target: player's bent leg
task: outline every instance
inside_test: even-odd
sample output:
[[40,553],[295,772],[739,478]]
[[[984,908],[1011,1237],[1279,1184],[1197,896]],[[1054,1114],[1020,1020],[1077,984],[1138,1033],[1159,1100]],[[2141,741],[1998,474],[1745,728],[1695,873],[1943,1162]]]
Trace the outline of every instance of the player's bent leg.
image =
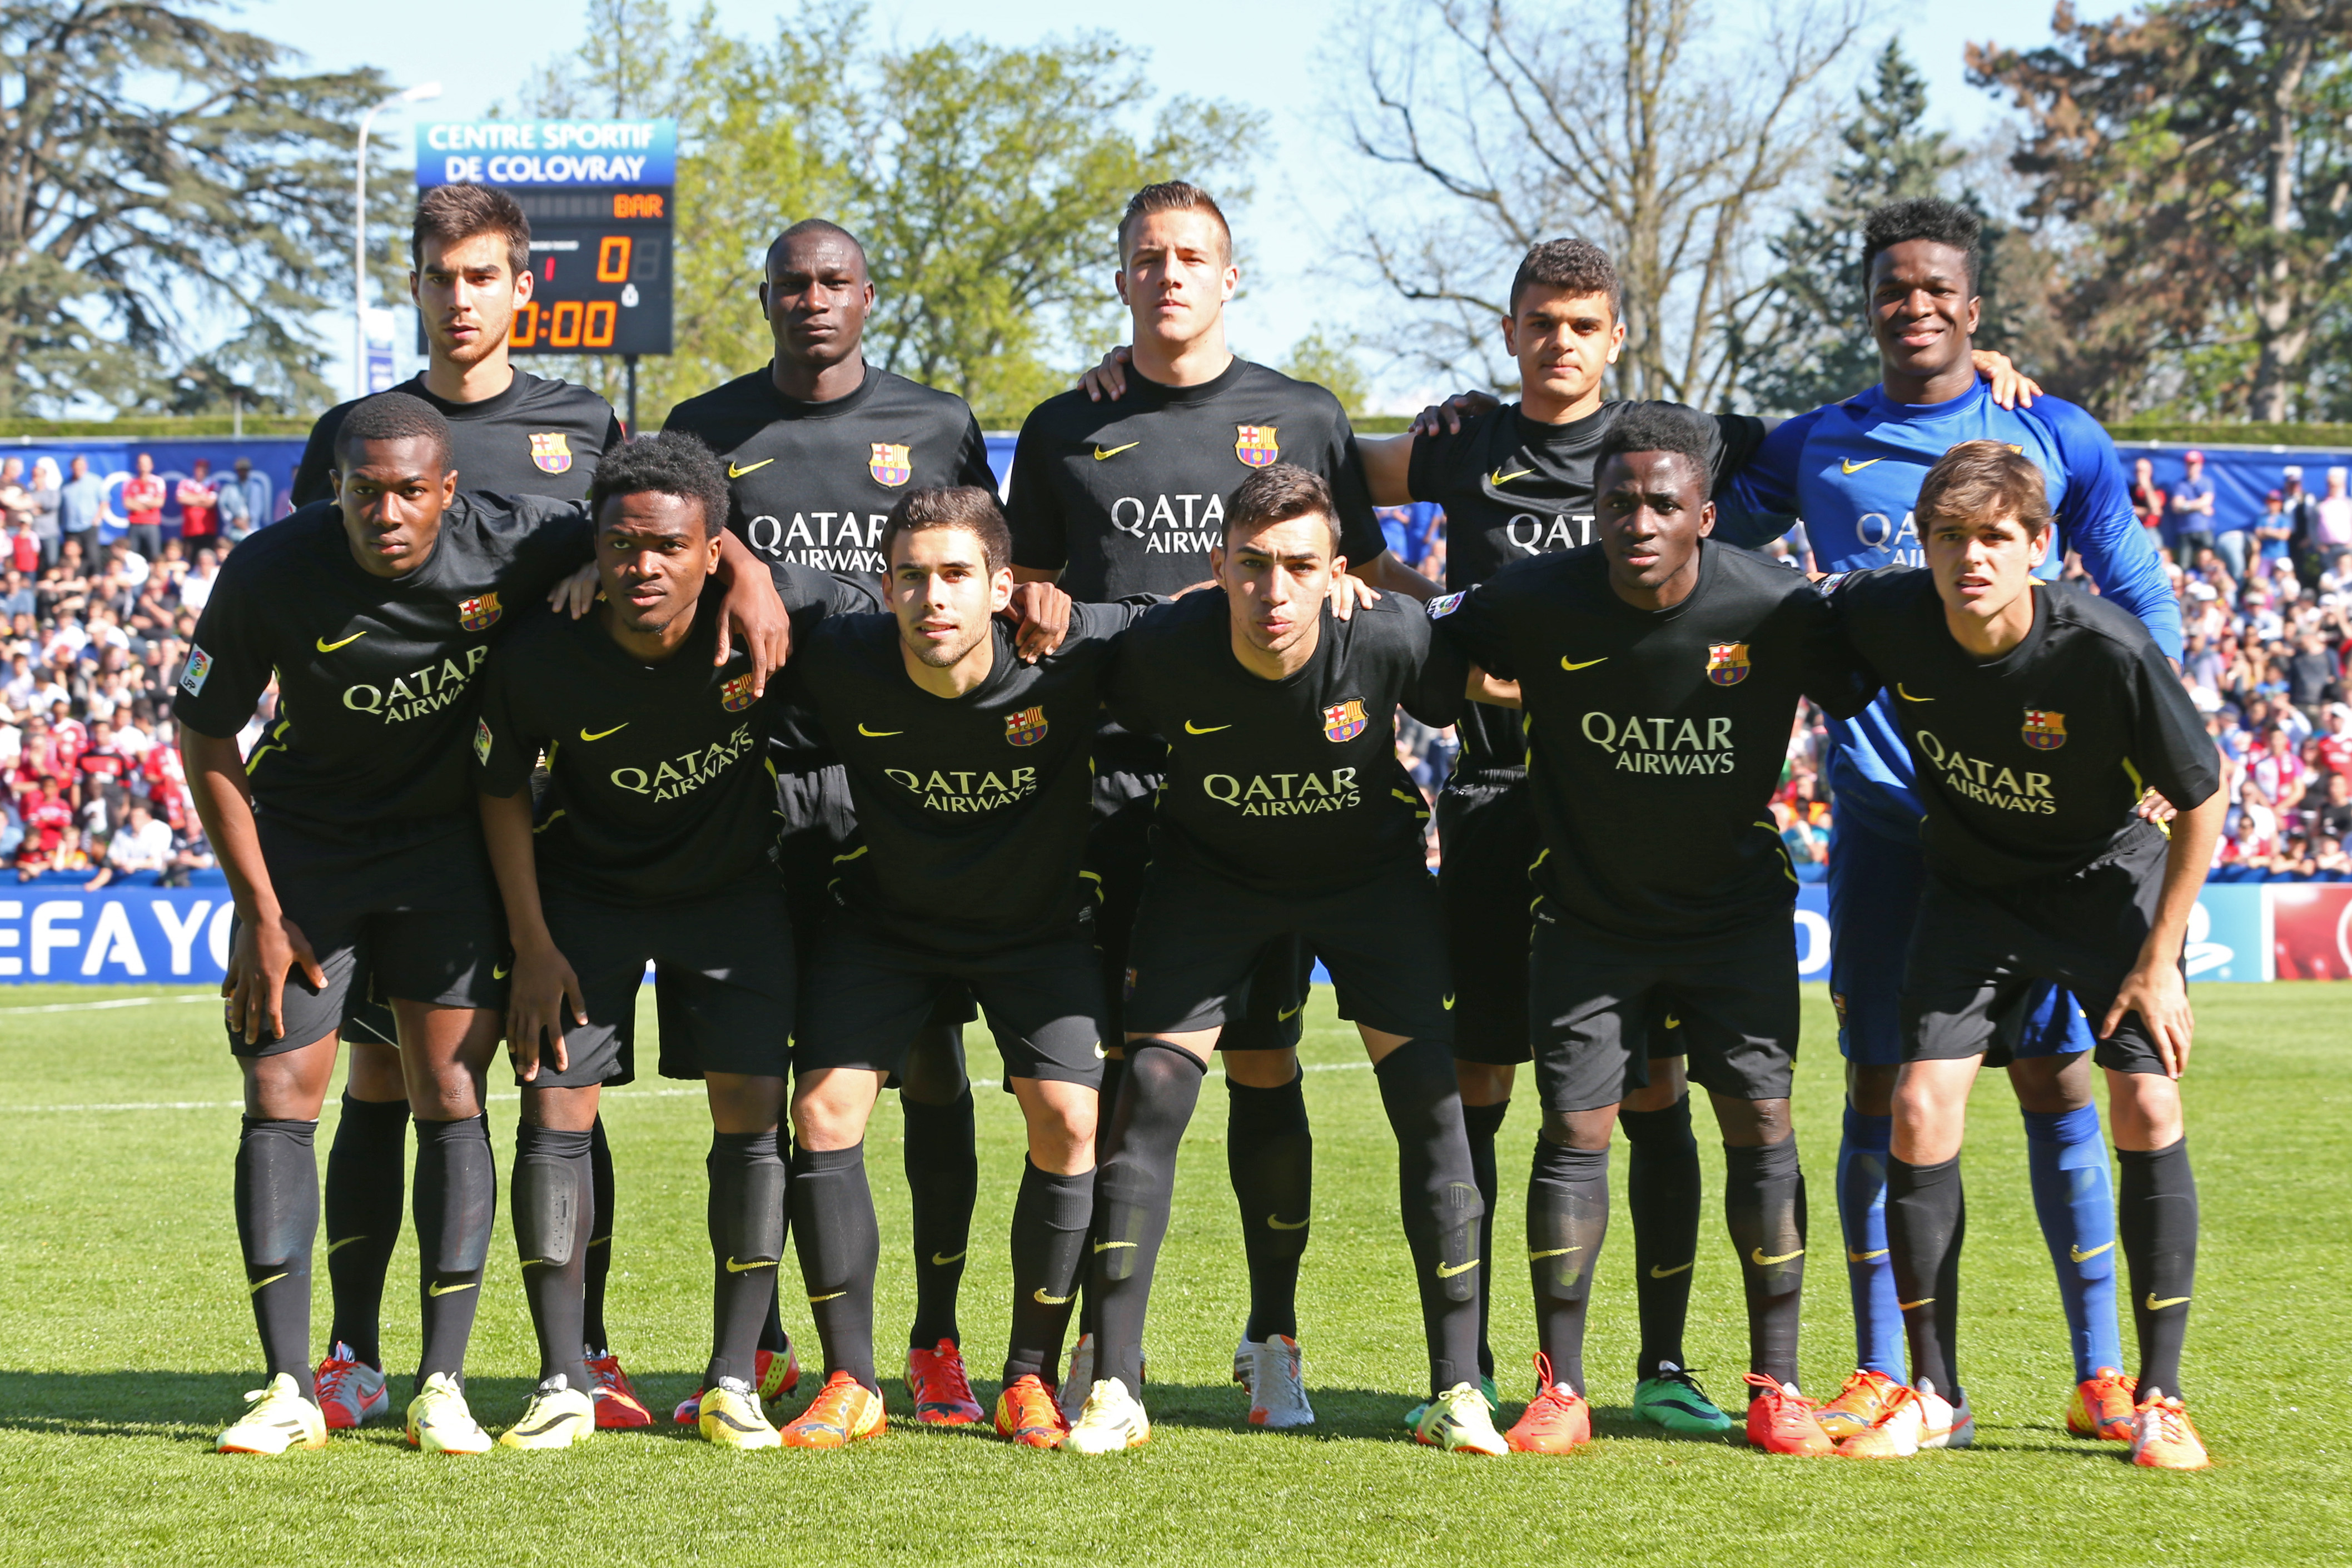
[[786,1231],[787,1169],[778,1155],[775,1135],[786,1096],[784,1080],[779,1075],[707,1071],[704,1077],[715,1129],[709,1162],[710,1179],[709,1218],[714,1284],[712,1351],[702,1379],[697,1420],[705,1439],[728,1447],[752,1450],[780,1447],[782,1439],[764,1413],[755,1383],[758,1335],[780,1270]]
[[499,1438],[501,1447],[532,1450],[565,1448],[593,1434],[595,1426],[594,1379],[584,1364],[582,1322],[586,1244],[595,1224],[590,1156],[599,1092],[593,1083],[572,1088],[526,1084],[510,1180],[510,1207],[522,1281],[541,1356],[537,1385],[520,1419]]
[[919,1423],[967,1426],[982,1418],[961,1356],[957,1300],[970,1247],[971,1219],[979,1185],[973,1100],[963,1061],[960,1026],[933,1022],[919,1034],[900,1071],[900,1100],[905,1121],[904,1166],[909,1191],[917,1303],[910,1332],[905,1382]]
[[332,1312],[328,1354],[318,1368],[320,1400],[331,1430],[355,1427],[387,1411],[380,1334],[383,1289],[403,1223],[410,1112],[391,1012],[380,1004],[370,1004],[344,1020],[347,1079],[326,1163],[322,1213]]
[[[2110,1106],[2121,1172],[2118,1231],[2128,1273],[2139,1352],[2132,1448],[2134,1463],[2151,1469],[2203,1469],[2210,1461],[2189,1416],[2180,1383],[2180,1364],[2194,1283],[2199,1218],[2197,1189],[2188,1151],[2179,1083],[2154,1068],[2153,1050],[2136,1040],[2137,1015],[2132,1015],[2101,1048],[2110,1088]],[[2128,1060],[2120,1047],[2127,1042],[2137,1048]]]
[[[2026,1133],[2030,1180],[2037,1217],[2058,1284],[2074,1356],[2074,1385],[2066,1410],[2067,1429],[2076,1436],[2129,1441],[2133,1399],[2122,1364],[2115,1290],[2117,1268],[2115,1199],[2099,1113],[2091,1098],[2089,1047],[2060,1052],[2038,1051],[2055,1019],[2044,1016],[2030,1019],[2007,1072],[2018,1097]],[[2043,1015],[2052,997],[2067,1016],[2079,1013],[2068,994],[2044,986]],[[2056,1045],[2067,1045],[2061,1022]]]
[[[1401,1216],[1414,1265],[1430,1364],[1432,1397],[1464,1384],[1478,1393],[1477,1328],[1486,1260],[1477,1245],[1483,1209],[1470,1160],[1450,1049],[1444,1041],[1385,1032],[1360,1024],[1398,1150]],[[1453,1445],[1475,1447],[1475,1432]]]
[[1682,1435],[1700,1435],[1728,1430],[1733,1420],[1709,1399],[1688,1370],[1683,1343],[1696,1255],[1703,1184],[1682,1059],[1653,1057],[1647,1083],[1626,1095],[1618,1117],[1630,1146],[1627,1180],[1629,1211],[1633,1231],[1636,1294],[1641,1339],[1633,1406],[1636,1416]]
[[1965,1130],[1967,1097],[1982,1058],[1979,1055],[1915,1059],[1902,1070],[1895,1098],[1895,1123],[1887,1192],[1889,1241],[1909,1351],[1913,1390],[1949,1401],[1956,1414],[1945,1428],[1953,1446],[1966,1446],[1973,1428],[1960,1426],[1967,1406],[1955,1366],[1958,1265],[1967,1225],[1958,1160]]
[[1235,1381],[1246,1384],[1257,1346],[1278,1337],[1295,1341],[1298,1333],[1296,1301],[1298,1274],[1311,1230],[1313,1143],[1296,1051],[1226,1050],[1220,1053],[1229,1092],[1228,1172],[1241,1217],[1250,1291],[1250,1312],[1235,1354]]
[[413,1445],[434,1453],[485,1452],[491,1443],[467,1410],[462,1391],[464,1358],[477,1312],[496,1207],[495,1165],[482,1108],[485,1073],[503,1028],[502,1016],[491,1009],[446,1007],[394,998],[419,1146],[412,1199],[419,1241],[423,1348],[406,1427]]
[[1098,1091],[1092,1082],[1019,1075],[1009,1061],[1010,1080],[1027,1124],[1029,1152],[1015,1202],[1011,1238],[1013,1296],[1010,1334],[1002,1381],[1007,1386],[1031,1376],[1047,1378],[1070,1318],[1094,1205]]
[[788,1181],[792,1231],[816,1331],[826,1356],[827,1378],[807,1411],[780,1430],[785,1447],[838,1448],[884,1430],[882,1403],[874,1367],[873,1292],[879,1255],[878,1228],[864,1161],[865,1131],[885,1074],[877,1069],[824,1068],[796,1074],[792,1109],[796,1142]]
[[234,1204],[246,1278],[269,1376],[266,1387],[248,1396],[249,1409],[217,1439],[220,1451],[271,1454],[324,1445],[326,1427],[309,1357],[310,1267],[320,1212],[314,1131],[337,1053],[337,1037],[331,1033],[304,1047],[239,1058],[245,1086],[246,1109],[236,1161]]
[[[1804,1255],[1809,1245],[1805,1191],[1787,1099],[1744,1101],[1718,1093],[1711,1095],[1726,1148],[1725,1209],[1727,1223],[1740,1266],[1749,1328],[1749,1372],[1791,1393],[1795,1387]],[[1780,1439],[1803,1425],[1785,1400],[1768,1417],[1767,1426]],[[1792,1451],[1814,1451],[1808,1443]]]
[[1610,1138],[1619,1109],[1615,1103],[1577,1111],[1548,1110],[1535,1148],[1527,1203],[1527,1251],[1537,1315],[1538,1389],[1536,1396],[1507,1436],[1511,1448],[1520,1452],[1561,1453],[1590,1439],[1591,1425],[1581,1358],[1592,1281],[1609,1219],[1608,1168]]

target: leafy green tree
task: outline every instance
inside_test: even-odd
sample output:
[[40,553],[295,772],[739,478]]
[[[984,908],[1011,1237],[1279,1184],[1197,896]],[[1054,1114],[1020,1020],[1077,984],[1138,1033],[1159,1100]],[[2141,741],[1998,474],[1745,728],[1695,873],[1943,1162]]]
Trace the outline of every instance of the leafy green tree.
[[1296,379],[1321,385],[1335,395],[1350,416],[1360,416],[1368,412],[1370,397],[1370,382],[1358,355],[1359,340],[1352,334],[1319,322],[1294,344],[1286,358],[1276,369]]
[[[311,320],[324,308],[348,307],[352,149],[359,115],[390,91],[380,72],[302,73],[283,46],[205,19],[205,0],[16,0],[0,5],[0,416],[61,413],[90,403],[182,413],[312,405],[331,395]],[[374,182],[392,222],[401,204],[389,179]]]
[[[768,44],[725,35],[708,7],[681,26],[662,0],[591,0],[590,45],[537,77],[523,106],[532,112],[677,116],[681,126],[676,355],[641,363],[640,414],[651,428],[675,402],[761,363],[768,350],[755,296],[766,244],[800,217],[824,216],[856,233],[866,248],[878,300],[865,340],[869,361],[965,397],[990,426],[1013,424],[1110,339],[1116,219],[1134,188],[1157,178],[1193,177],[1238,200],[1247,189],[1233,178],[1261,120],[1224,104],[1176,97],[1158,107],[1136,54],[1098,36],[1018,49],[963,37],[902,47],[876,43],[862,6],[827,5],[788,19]],[[617,395],[618,361],[585,361],[564,371]]]

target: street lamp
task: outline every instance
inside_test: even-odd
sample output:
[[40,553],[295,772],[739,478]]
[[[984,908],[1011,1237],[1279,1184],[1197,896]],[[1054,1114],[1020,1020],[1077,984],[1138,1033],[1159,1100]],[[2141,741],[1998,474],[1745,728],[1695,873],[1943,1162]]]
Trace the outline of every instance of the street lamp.
[[415,85],[382,101],[366,111],[360,123],[355,162],[354,292],[354,350],[353,382],[355,397],[367,395],[365,278],[366,223],[365,218],[367,146],[372,122],[379,112],[405,104],[438,99],[443,89],[438,82]]

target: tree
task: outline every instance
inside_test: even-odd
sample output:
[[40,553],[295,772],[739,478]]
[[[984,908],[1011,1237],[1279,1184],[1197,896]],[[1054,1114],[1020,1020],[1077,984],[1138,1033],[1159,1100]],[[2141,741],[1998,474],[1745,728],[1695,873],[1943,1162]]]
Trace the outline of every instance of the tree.
[[310,405],[328,394],[311,319],[348,299],[352,150],[358,116],[389,91],[378,71],[300,74],[281,45],[203,19],[204,0],[177,5],[130,0],[19,0],[0,5],[0,416],[62,413],[88,402],[189,413],[226,408],[234,396],[249,408]]
[[2053,387],[2114,418],[2147,404],[2152,369],[2168,369],[2171,383],[2267,421],[2284,421],[2308,372],[2305,357],[2315,332],[2352,281],[2352,162],[2347,162],[2346,111],[2352,107],[2352,5],[2344,0],[2164,0],[2108,22],[2084,22],[2062,3],[2050,46],[2026,52],[1971,45],[1970,80],[2009,94],[2026,118],[2026,140],[2012,162],[2034,187],[2024,212],[2047,233],[2059,256],[2046,368]]
[[1728,356],[1738,367],[1738,382],[1756,408],[1791,414],[1843,399],[1873,384],[1878,377],[1877,350],[1864,329],[1862,223],[1871,209],[1889,201],[1938,194],[1963,158],[1943,132],[1919,130],[1927,106],[1927,84],[1905,56],[1898,40],[1890,38],[1856,98],[1857,114],[1839,133],[1847,155],[1832,172],[1820,207],[1798,214],[1766,246],[1778,267],[1753,316],[1730,321]]
[[[868,361],[966,397],[987,424],[1011,425],[1095,355],[1111,320],[1116,220],[1133,190],[1154,179],[1190,177],[1244,199],[1244,151],[1262,129],[1261,118],[1220,103],[1176,97],[1137,130],[1154,98],[1136,54],[1101,37],[1011,49],[971,38],[938,39],[905,47],[874,44],[860,6],[823,7],[790,21],[769,46],[727,37],[709,9],[681,29],[658,0],[592,0],[591,44],[577,59],[541,74],[530,107],[611,101],[630,114],[676,114],[681,122],[678,258],[679,353],[640,386],[649,425],[675,401],[757,364],[766,354],[754,292],[766,243],[796,218],[825,215],[858,235],[866,248],[878,301],[865,339]],[[663,72],[625,78],[630,50],[609,45],[625,26],[670,51]],[[578,373],[603,385],[616,367],[602,364]]]
[[1370,384],[1357,354],[1356,336],[1319,323],[1295,342],[1279,370],[1287,376],[1321,386],[1332,392],[1350,416],[1360,416],[1368,411],[1370,400]]
[[1536,241],[1580,231],[1610,249],[1623,280],[1627,345],[1615,377],[1622,395],[1715,403],[1732,390],[1725,326],[1748,313],[1762,285],[1749,280],[1753,228],[1761,214],[1808,165],[1829,114],[1823,78],[1848,52],[1864,21],[1864,0],[1772,0],[1737,29],[1717,28],[1702,0],[1620,0],[1615,6],[1547,5],[1544,0],[1391,0],[1350,24],[1364,91],[1348,117],[1355,150],[1377,167],[1406,176],[1391,203],[1368,208],[1360,225],[1359,255],[1413,310],[1394,336],[1398,351],[1445,374],[1481,367],[1497,384],[1510,384],[1493,324],[1506,310],[1505,286],[1521,253]]

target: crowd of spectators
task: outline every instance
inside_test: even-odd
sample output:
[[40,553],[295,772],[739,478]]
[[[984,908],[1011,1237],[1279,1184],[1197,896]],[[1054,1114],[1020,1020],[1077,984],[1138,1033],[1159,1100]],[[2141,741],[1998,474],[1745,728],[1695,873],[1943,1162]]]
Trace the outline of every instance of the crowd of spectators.
[[64,880],[92,888],[127,880],[175,884],[212,871],[215,862],[191,806],[171,724],[171,695],[196,622],[228,550],[277,512],[271,481],[241,459],[232,475],[215,478],[201,458],[170,488],[144,453],[116,491],[78,455],[62,474],[54,459],[0,458],[0,861],[19,881]]

